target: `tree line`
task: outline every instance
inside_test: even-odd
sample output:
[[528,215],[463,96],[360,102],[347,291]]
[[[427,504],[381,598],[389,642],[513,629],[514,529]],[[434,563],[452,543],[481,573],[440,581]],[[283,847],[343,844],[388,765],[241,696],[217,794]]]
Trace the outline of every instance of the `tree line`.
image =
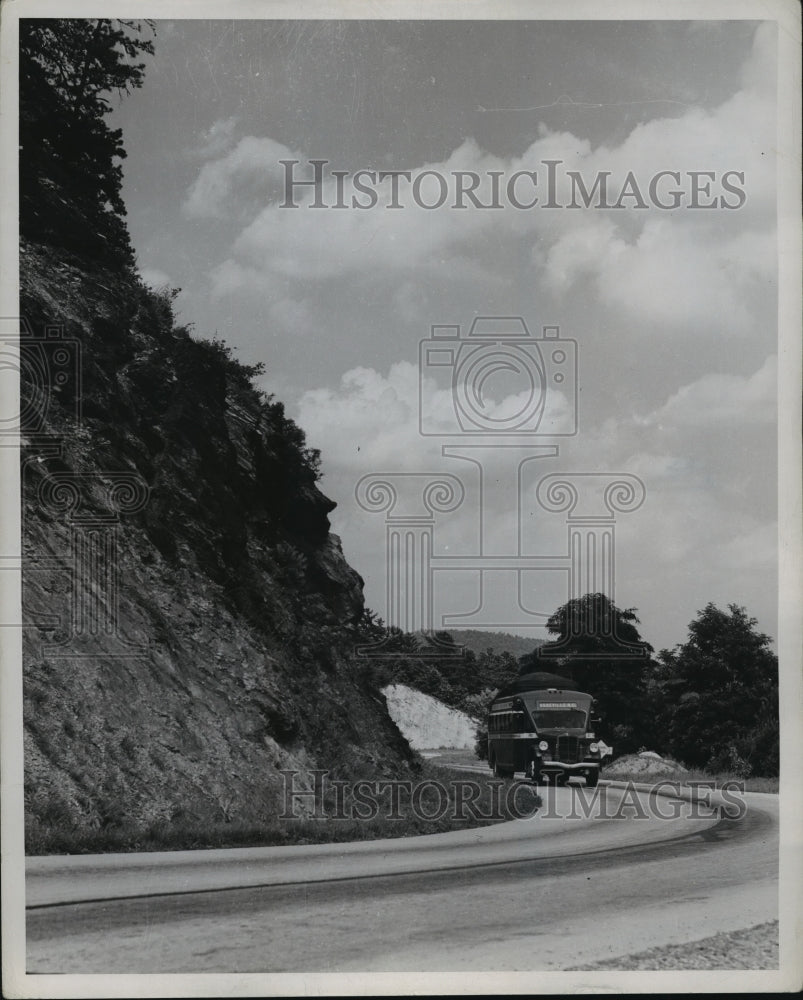
[[369,662],[372,683],[379,687],[392,683],[405,683],[483,721],[492,697],[517,677],[540,669],[570,679],[596,698],[602,736],[613,745],[617,755],[649,749],[693,767],[743,776],[777,776],[779,768],[778,662],[769,637],[757,630],[757,621],[738,605],[730,604],[724,611],[709,602],[690,623],[684,643],[656,652],[640,635],[636,609],[620,609],[603,594],[588,594],[563,604],[546,622],[550,641],[519,658],[489,649],[480,655],[458,648],[448,631],[422,637],[384,628],[383,622],[367,610],[361,629],[362,641],[381,643],[381,657]]
[[19,129],[20,159],[20,233],[26,237],[111,266],[133,267],[134,257],[125,220],[126,210],[121,194],[123,175],[120,161],[126,157],[121,130],[110,128],[105,119],[112,109],[112,94],[121,96],[143,85],[145,64],[140,58],[154,53],[153,22],[67,18],[28,18],[20,20],[19,55],[20,106]]

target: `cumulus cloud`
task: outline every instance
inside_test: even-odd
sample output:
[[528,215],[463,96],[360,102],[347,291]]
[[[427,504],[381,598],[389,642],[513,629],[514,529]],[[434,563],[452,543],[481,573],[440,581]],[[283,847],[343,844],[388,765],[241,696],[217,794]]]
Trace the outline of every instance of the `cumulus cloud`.
[[[743,72],[744,88],[713,111],[692,107],[683,114],[637,125],[619,146],[597,146],[569,133],[542,131],[521,157],[500,157],[482,150],[473,139],[467,139],[442,162],[420,164],[413,174],[432,171],[448,178],[461,171],[472,171],[486,178],[494,170],[509,178],[518,171],[537,170],[543,202],[547,160],[563,161],[556,177],[558,203],[570,204],[575,192],[566,171],[576,171],[589,189],[601,175],[607,175],[609,203],[615,201],[630,175],[646,199],[651,178],[664,171],[678,171],[679,179],[664,177],[660,192],[665,201],[675,186],[684,193],[682,207],[666,213],[654,208],[639,213],[637,196],[624,198],[627,210],[605,212],[479,209],[464,199],[465,208],[428,211],[406,195],[404,210],[392,210],[390,184],[377,184],[378,204],[368,211],[308,208],[318,196],[329,206],[338,200],[335,180],[327,174],[321,189],[299,188],[293,193],[299,209],[282,208],[278,191],[263,199],[261,209],[236,238],[227,267],[254,272],[273,271],[299,279],[321,279],[363,272],[409,274],[419,268],[441,267],[502,223],[510,236],[528,239],[554,288],[567,291],[581,278],[590,276],[604,293],[648,320],[676,310],[679,290],[690,320],[708,320],[725,305],[730,290],[744,287],[744,278],[766,277],[767,215],[774,199],[774,93],[766,86],[766,66],[772,63],[775,41],[772,29],[763,25],[757,32],[753,53]],[[228,199],[246,198],[251,205],[257,180],[264,180],[282,157],[300,160],[294,169],[299,178],[313,176],[305,158],[266,138],[248,137],[224,157],[206,165],[187,196],[186,211],[196,215],[219,215]],[[713,221],[705,210],[689,208],[694,172],[702,172],[700,202],[707,203],[706,185],[711,184],[711,197],[727,196],[720,179],[731,171],[731,182],[747,191],[746,203],[737,210],[717,209]],[[698,275],[701,266],[708,295],[689,299],[689,274]],[[437,196],[438,184],[431,175],[420,186],[420,201]],[[364,200],[349,175],[343,183],[342,198]],[[623,285],[634,289],[632,300],[614,290]],[[525,201],[534,191],[521,185],[518,196]],[[621,274],[633,271],[637,281],[621,283]],[[451,180],[449,202],[453,203],[455,180]],[[731,193],[728,204],[739,202]]]
[[258,286],[266,299],[270,300],[284,294],[284,283],[279,280],[276,275],[268,274],[254,267],[242,265],[231,260],[225,260],[213,270],[211,275],[210,294],[215,299],[233,295],[245,288]]
[[[680,600],[689,618],[709,599],[761,607],[757,582],[775,563],[775,526],[764,507],[758,508],[747,484],[733,464],[733,453],[711,448],[705,429],[744,431],[748,425],[763,426],[774,418],[776,361],[773,355],[753,375],[709,374],[681,388],[646,417],[618,415],[562,444],[559,456],[529,462],[520,480],[515,466],[528,452],[494,447],[473,452],[492,491],[492,510],[481,516],[478,466],[459,459],[447,429],[454,426],[453,391],[425,377],[422,389],[433,423],[445,436],[422,437],[419,426],[419,370],[408,362],[393,364],[386,374],[364,366],[345,373],[338,387],[310,390],[302,396],[298,415],[312,445],[323,449],[325,476],[324,487],[339,503],[332,520],[353,560],[367,580],[369,603],[381,613],[385,567],[383,518],[364,512],[355,499],[355,485],[369,473],[447,473],[460,479],[466,494],[458,510],[437,519],[436,551],[471,557],[483,535],[487,551],[508,551],[519,530],[523,552],[560,555],[566,543],[563,515],[543,512],[536,500],[536,486],[543,475],[555,472],[631,472],[644,482],[647,496],[639,511],[618,518],[617,592],[623,601],[640,606],[646,618],[660,616],[663,588],[656,581],[672,579],[672,600]],[[474,606],[478,580],[469,572],[436,577],[436,608],[451,613]],[[534,610],[553,610],[540,605],[566,598],[547,596],[556,581],[537,575],[528,584],[527,606]],[[495,404],[501,408],[519,405],[514,393]],[[503,597],[497,594],[493,614],[504,614]],[[685,573],[693,573],[693,587],[684,585]],[[445,454],[444,440],[453,447]]]
[[271,139],[247,136],[225,155],[204,164],[189,190],[182,207],[187,216],[199,218],[221,218],[236,205],[241,207],[243,202],[270,197],[278,191],[283,177],[283,169],[278,161],[293,155],[287,147]]
[[202,134],[196,147],[190,151],[194,157],[209,160],[221,157],[228,149],[233,141],[234,133],[238,120],[235,116],[224,119],[218,119]]
[[351,476],[384,469],[390,465],[408,470],[439,459],[440,443],[421,437],[418,426],[418,367],[405,361],[392,365],[386,377],[369,367],[358,367],[343,374],[338,390],[323,388],[304,392],[299,403],[299,418],[310,442],[321,449],[325,457],[325,467]]
[[773,100],[775,99],[777,83],[777,64],[776,60],[778,24],[772,20],[758,25],[754,38],[750,56],[742,68],[741,76],[744,89],[759,94],[763,97]]
[[631,241],[624,238],[609,219],[592,220],[558,238],[546,256],[544,271],[548,286],[558,293],[565,293],[581,279],[592,282],[600,300],[652,326],[728,326],[732,331],[749,332],[754,321],[751,303],[757,289],[765,288],[774,276],[774,238],[770,232],[743,232],[729,236],[701,227],[695,229],[664,218],[648,219],[640,233]]
[[[568,205],[573,193],[565,171],[577,171],[587,186],[606,175],[611,202],[629,176],[644,194],[659,171],[678,171],[679,179],[665,176],[660,191],[683,190],[683,204],[674,210],[639,209],[632,194],[624,210],[428,209],[406,201],[404,211],[389,209],[390,185],[378,186],[378,205],[371,210],[310,209],[316,193],[329,205],[339,198],[334,179],[295,192],[298,209],[282,208],[284,172],[279,159],[295,159],[297,176],[309,176],[306,154],[253,135],[232,146],[234,129],[219,127],[220,150],[205,163],[187,196],[184,212],[197,218],[230,217],[239,226],[225,258],[213,270],[211,292],[221,297],[245,291],[261,300],[272,331],[300,334],[326,351],[336,337],[351,338],[352,299],[370,316],[353,357],[382,358],[375,366],[351,367],[339,382],[304,392],[294,414],[323,456],[324,488],[339,504],[332,521],[354,563],[368,580],[369,602],[377,606],[384,585],[383,520],[360,509],[353,494],[359,478],[372,472],[449,473],[459,476],[467,491],[462,507],[438,523],[437,544],[454,553],[478,551],[478,469],[444,454],[441,446],[457,429],[451,367],[429,369],[420,379],[413,332],[447,316],[464,323],[485,297],[534,314],[545,300],[564,325],[589,323],[581,332],[582,424],[579,436],[563,441],[559,458],[530,463],[520,488],[528,506],[527,551],[557,551],[566,535],[560,514],[546,525],[533,498],[536,480],[549,471],[628,471],[644,480],[648,495],[642,510],[620,520],[618,542],[620,577],[631,589],[621,597],[658,620],[668,591],[689,618],[709,599],[760,605],[774,562],[769,432],[776,417],[777,361],[771,350],[776,260],[774,25],[760,26],[738,92],[712,110],[691,106],[674,116],[639,123],[621,142],[595,145],[570,133],[542,129],[522,156],[495,156],[468,138],[439,163],[402,164],[420,173],[538,171],[543,185],[544,161],[561,160],[556,199]],[[737,209],[689,209],[691,172],[711,172],[700,181],[719,197],[725,172],[744,188],[747,200]],[[527,402],[527,389],[506,388],[490,379],[482,395],[486,419],[521,413]],[[519,516],[516,490],[497,493],[486,543],[501,546]],[[551,393],[541,429],[564,430],[570,414],[566,395]],[[505,481],[512,451],[483,451],[486,481]],[[341,191],[347,203],[357,194],[349,177]],[[385,356],[375,352],[368,336],[381,339]],[[420,189],[424,199],[436,194],[431,182]],[[324,298],[333,308],[323,316]]]
[[142,267],[140,270],[140,276],[144,284],[145,284],[156,290],[168,287],[173,287],[174,283],[169,274],[161,269],[156,268]]
[[[457,407],[461,405],[468,420],[468,430],[485,429],[490,421],[502,421],[512,418],[515,427],[537,426],[526,422],[535,396],[531,387],[493,397],[483,390],[479,395],[457,403],[449,369],[440,382],[408,361],[393,364],[386,376],[368,367],[358,367],[345,373],[337,390],[325,388],[305,392],[300,401],[300,420],[316,447],[321,447],[327,457],[327,464],[352,470],[365,467],[371,471],[388,465],[389,455],[394,459],[392,465],[407,469],[429,464],[429,468],[444,468],[441,446],[444,440],[459,442],[465,435],[457,416]],[[547,391],[537,428],[541,435],[553,434],[571,428],[571,417],[565,394]],[[534,439],[527,437],[527,444],[532,446]]]
[[734,428],[749,424],[775,422],[777,415],[777,357],[771,354],[758,371],[749,377],[718,373],[707,374],[698,380],[681,388],[660,408],[648,416],[644,422],[649,425],[691,426],[701,430],[721,426]]

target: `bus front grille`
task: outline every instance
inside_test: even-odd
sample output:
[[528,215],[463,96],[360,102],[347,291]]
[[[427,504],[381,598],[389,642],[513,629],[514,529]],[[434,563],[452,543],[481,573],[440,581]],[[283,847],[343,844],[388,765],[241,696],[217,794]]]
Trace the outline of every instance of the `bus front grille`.
[[572,764],[581,762],[584,758],[584,749],[583,742],[580,738],[572,736],[562,736],[557,738],[556,742],[555,759],[560,762]]

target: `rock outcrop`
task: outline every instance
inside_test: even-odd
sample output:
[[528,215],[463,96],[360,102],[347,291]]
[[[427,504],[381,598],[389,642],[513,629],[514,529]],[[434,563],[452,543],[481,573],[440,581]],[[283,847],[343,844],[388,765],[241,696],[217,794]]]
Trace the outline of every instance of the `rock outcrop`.
[[223,343],[199,341],[174,322],[169,296],[152,293],[129,270],[107,270],[45,247],[24,243],[21,252],[21,314],[29,325],[31,366],[23,371],[23,395],[28,405],[23,444],[24,586],[24,705],[27,819],[40,833],[59,828],[137,830],[178,820],[257,822],[276,814],[283,786],[280,768],[329,768],[334,777],[396,776],[418,765],[354,652],[363,605],[361,580],[345,559],[327,516],[333,505],[316,487],[315,458],[280,404],[256,391],[250,370],[237,363]]
[[442,748],[461,749],[473,749],[476,741],[477,722],[465,713],[444,704],[435,698],[402,684],[393,684],[381,689],[386,698],[390,715],[412,747],[417,750]]

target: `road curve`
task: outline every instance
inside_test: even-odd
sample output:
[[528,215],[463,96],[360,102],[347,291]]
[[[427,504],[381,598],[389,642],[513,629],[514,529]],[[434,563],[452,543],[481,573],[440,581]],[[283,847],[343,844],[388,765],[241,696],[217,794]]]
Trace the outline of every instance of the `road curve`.
[[[544,806],[527,819],[467,830],[407,838],[338,844],[137,853],[29,858],[26,864],[26,904],[28,908],[120,898],[323,881],[472,867],[515,861],[577,856],[587,853],[661,842],[703,831],[715,824],[717,812],[704,806],[694,818],[685,813],[661,822],[650,822],[649,802],[643,797],[642,819],[632,822],[639,807],[630,807],[623,789],[600,787],[596,793],[587,792],[588,816],[580,798],[584,791],[565,788],[543,788]],[[618,811],[622,819],[611,819]]]
[[29,859],[27,869],[28,972],[249,972],[382,970],[557,969],[777,918],[777,797],[746,794],[746,814],[739,820],[721,820],[713,810],[685,805],[662,798],[659,819],[654,798],[622,789],[600,787],[589,816],[577,804],[582,789],[549,789],[543,809],[532,818],[458,833],[354,844],[151,854]]

